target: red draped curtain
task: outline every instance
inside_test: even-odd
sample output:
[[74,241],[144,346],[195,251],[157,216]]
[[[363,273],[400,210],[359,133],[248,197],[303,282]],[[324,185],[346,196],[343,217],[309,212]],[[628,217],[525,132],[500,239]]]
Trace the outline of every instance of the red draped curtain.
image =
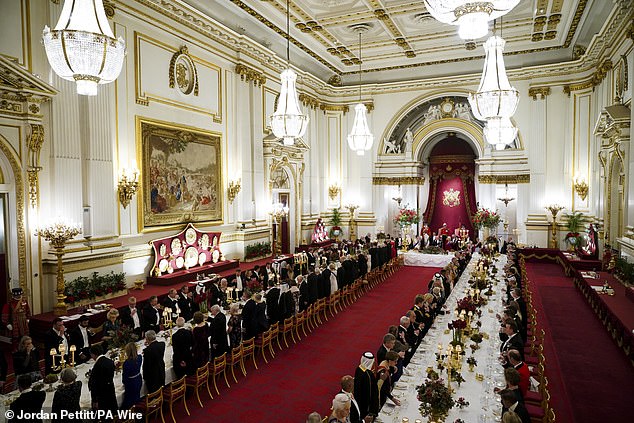
[[444,222],[452,233],[463,224],[469,230],[469,234],[472,239],[476,236],[472,223],[472,216],[476,213],[477,209],[474,180],[475,176],[475,165],[473,152],[470,146],[464,141],[457,138],[449,139],[440,142],[438,146],[433,148],[430,158],[430,191],[424,218],[433,232],[437,232]]

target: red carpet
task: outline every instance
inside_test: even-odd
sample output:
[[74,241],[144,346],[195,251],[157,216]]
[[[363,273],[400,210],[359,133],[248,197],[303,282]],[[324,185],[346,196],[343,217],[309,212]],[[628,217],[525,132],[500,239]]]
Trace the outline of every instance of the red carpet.
[[210,401],[205,391],[205,407],[201,408],[189,398],[190,418],[186,418],[184,411],[180,412],[178,420],[188,422],[211,421],[215,423],[226,422],[260,422],[293,423],[304,422],[309,413],[316,411],[323,415],[330,409],[332,398],[340,390],[339,380],[345,374],[353,374],[363,352],[368,351],[376,352],[389,325],[398,324],[398,319],[412,306],[415,295],[423,291],[431,277],[439,269],[415,267],[404,267],[352,305],[316,329],[296,345],[276,353],[276,357],[267,364],[258,358],[259,371],[251,367],[247,368],[247,377],[239,378],[236,385],[230,377],[231,388],[227,389],[223,381],[219,387],[221,394]]
[[546,330],[545,348],[546,368],[552,404],[556,414],[557,422],[570,422],[583,423],[606,422],[615,423],[631,421],[630,401],[634,390],[634,370],[624,354],[619,349],[581,294],[574,285],[572,279],[565,276],[559,264],[527,263],[526,267],[535,306],[538,313],[538,324]]

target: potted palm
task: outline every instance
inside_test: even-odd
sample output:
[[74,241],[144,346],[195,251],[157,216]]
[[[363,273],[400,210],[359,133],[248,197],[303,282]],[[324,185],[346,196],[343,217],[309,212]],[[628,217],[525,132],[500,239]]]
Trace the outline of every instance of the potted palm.
[[565,241],[569,244],[570,250],[574,250],[579,243],[581,239],[579,231],[583,228],[583,214],[580,212],[574,212],[566,215],[566,228],[568,232],[565,237]]
[[341,214],[338,207],[333,209],[332,215],[330,219],[329,224],[331,225],[330,234],[331,237],[337,238],[342,235],[342,228],[338,225],[340,225],[342,221]]

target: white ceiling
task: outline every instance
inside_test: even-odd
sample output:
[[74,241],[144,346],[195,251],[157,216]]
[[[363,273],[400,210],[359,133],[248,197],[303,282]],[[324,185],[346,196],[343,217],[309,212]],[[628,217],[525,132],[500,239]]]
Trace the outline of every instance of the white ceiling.
[[[358,33],[353,29],[361,25],[365,30],[362,36],[362,66],[364,83],[398,81],[428,77],[448,76],[479,72],[482,68],[483,54],[482,44],[486,37],[469,46],[457,36],[457,27],[440,23],[427,14],[423,1],[401,0],[290,0],[290,26],[291,46],[290,59],[293,64],[325,81],[338,73],[344,85],[358,83]],[[505,60],[508,68],[560,62],[572,60],[574,45],[587,46],[591,39],[602,27],[615,4],[608,0],[521,0],[517,7],[503,18],[502,35],[506,41]],[[268,47],[282,57],[286,58],[286,0],[182,0],[208,16]]]

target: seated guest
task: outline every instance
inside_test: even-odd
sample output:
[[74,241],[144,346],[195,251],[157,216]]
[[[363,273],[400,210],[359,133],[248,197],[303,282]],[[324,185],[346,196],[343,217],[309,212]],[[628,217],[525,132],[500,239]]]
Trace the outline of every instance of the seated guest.
[[385,356],[385,358],[378,366],[376,375],[380,402],[379,409],[384,405],[388,398],[398,406],[400,405],[400,401],[392,396],[391,392],[393,387],[393,377],[396,372],[396,364],[399,357],[397,353],[393,351],[388,351]]
[[192,319],[194,311],[194,307],[193,294],[189,289],[189,288],[186,284],[181,288],[178,300],[178,304],[181,311],[181,315],[185,320],[186,322]]
[[520,336],[517,332],[517,328],[516,323],[510,320],[505,323],[504,331],[508,338],[500,347],[500,352],[502,356],[502,361],[505,366],[509,365],[507,358],[507,354],[509,350],[513,349],[518,351],[522,360],[524,359],[523,353],[524,351],[524,343]]
[[143,310],[143,314],[142,321],[144,331],[153,330],[156,334],[156,332],[160,331],[160,319],[161,317],[160,308],[158,305],[158,298],[155,296],[151,296],[148,301],[148,303]]
[[28,336],[23,336],[20,340],[17,351],[13,355],[13,367],[16,378],[21,375],[27,375],[31,377],[31,381],[33,382],[41,378],[41,373],[39,365],[39,356],[38,352],[33,344],[32,339]]
[[179,297],[176,289],[169,289],[168,295],[165,299],[162,304],[163,308],[169,308],[171,311],[172,317],[173,322],[180,316]]
[[99,345],[93,345],[90,349],[91,357],[95,362],[91,370],[88,382],[88,386],[91,394],[91,398],[92,410],[110,410],[114,412],[118,409],[117,399],[115,393],[114,381],[115,365],[112,359],[103,354],[103,348]]
[[[20,396],[11,403],[10,409],[14,414],[14,417],[8,420],[10,421],[24,421],[26,420],[17,418],[23,413],[41,413],[43,404],[46,397],[46,392],[42,390],[38,391],[33,391],[30,389],[32,383],[30,375],[20,375],[17,379],[18,388],[20,392]],[[41,422],[42,420],[38,418],[30,419],[31,422]]]
[[241,319],[239,305],[238,303],[232,303],[229,309],[229,313],[230,317],[227,324],[227,333],[229,337],[229,347],[232,349],[240,345],[242,341]]
[[349,375],[344,375],[341,380],[341,389],[340,393],[345,394],[350,398],[351,403],[349,419],[350,423],[360,423],[361,421],[359,415],[360,412],[358,404],[354,396],[354,378]]
[[70,332],[70,344],[76,347],[75,359],[79,365],[89,360],[90,356],[90,343],[89,338],[93,336],[93,332],[89,329],[89,320],[88,316],[81,316],[77,327]]
[[[58,317],[53,320],[53,326],[50,330],[46,332],[44,339],[45,347],[45,351],[49,352],[52,348],[59,352],[59,344],[63,344],[66,352],[69,352],[69,348],[70,344],[63,321]],[[53,361],[50,354],[45,354],[46,374],[49,374],[55,372],[52,368]]]
[[124,388],[124,396],[121,408],[122,410],[126,410],[138,403],[141,397],[140,394],[143,381],[141,374],[142,362],[143,361],[142,356],[138,354],[136,343],[130,342],[124,346],[125,360],[123,364],[122,377]]
[[[62,410],[72,413],[82,410],[79,403],[82,389],[82,382],[76,380],[77,376],[75,372],[72,368],[65,368],[60,373],[61,384],[55,391],[52,406],[52,412],[57,413],[57,416],[60,416]],[[53,421],[62,422],[66,420],[60,418]]]
[[350,415],[351,402],[350,398],[345,394],[340,393],[335,396],[332,403],[332,413],[328,420],[328,423],[347,423],[351,421],[348,419],[349,413]]
[[379,395],[378,386],[376,382],[376,378],[372,369],[374,362],[374,356],[371,352],[367,352],[362,355],[360,364],[355,371],[354,382],[354,395],[357,401],[359,408],[361,421],[368,416],[373,417],[377,415],[379,411]]
[[228,351],[227,326],[226,316],[221,311],[220,306],[216,304],[210,308],[211,316],[208,320],[209,324],[209,333],[211,340],[212,349],[211,354],[213,358],[218,357]]
[[113,308],[108,311],[107,315],[107,319],[103,326],[103,335],[102,339],[107,351],[112,347],[112,340],[120,328],[119,317],[119,311],[115,308]]
[[148,394],[149,393],[153,393],[165,385],[165,365],[164,358],[165,344],[164,342],[156,341],[156,334],[154,331],[150,330],[145,332],[145,343],[146,347],[143,351],[143,373]]
[[128,298],[128,307],[121,308],[120,317],[121,324],[128,327],[132,329],[135,334],[140,338],[142,334],[142,327],[143,325],[142,316],[139,309],[137,307],[137,299],[133,296]]
[[193,352],[193,362],[194,370],[199,368],[209,362],[210,353],[209,346],[209,333],[208,326],[204,319],[204,315],[198,311],[193,314],[193,328],[192,330],[193,344],[192,348]]
[[176,329],[172,336],[173,358],[173,369],[177,379],[181,379],[184,375],[192,373],[193,361],[192,348],[193,350],[193,337],[192,332],[184,327],[185,321],[183,317],[176,318]]
[[522,423],[530,423],[531,419],[529,414],[524,404],[518,401],[515,393],[508,390],[504,390],[500,392],[503,406],[502,416],[509,411],[512,411],[517,414],[520,418]]

